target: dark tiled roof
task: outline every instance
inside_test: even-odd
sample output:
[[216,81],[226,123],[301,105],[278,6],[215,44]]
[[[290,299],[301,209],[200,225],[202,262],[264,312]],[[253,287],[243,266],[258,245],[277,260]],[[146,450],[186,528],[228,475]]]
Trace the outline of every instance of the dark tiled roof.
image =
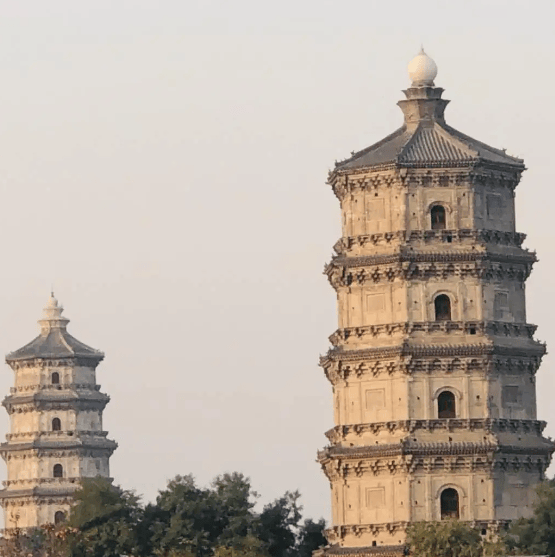
[[5,360],[9,363],[24,360],[37,359],[81,358],[97,364],[104,358],[104,354],[88,346],[71,336],[67,331],[68,318],[62,317],[63,309],[52,293],[43,312],[43,317],[39,322],[41,329],[41,334],[32,341],[23,347],[7,355]]
[[399,156],[399,160],[406,163],[431,162],[439,160],[453,162],[469,160],[476,156],[477,152],[470,149],[459,142],[455,141],[438,126],[430,128],[422,128],[419,132],[414,134],[404,148]]
[[104,358],[104,354],[88,346],[74,338],[63,328],[52,328],[44,332],[28,344],[6,356],[6,361],[8,362],[38,358],[85,358],[100,361]]
[[453,166],[481,161],[523,168],[523,160],[509,156],[505,152],[486,145],[450,127],[443,122],[436,121],[432,124],[421,125],[410,130],[404,126],[381,141],[363,150],[356,153],[350,158],[338,164],[336,170],[345,170],[395,163],[411,166],[434,165]]

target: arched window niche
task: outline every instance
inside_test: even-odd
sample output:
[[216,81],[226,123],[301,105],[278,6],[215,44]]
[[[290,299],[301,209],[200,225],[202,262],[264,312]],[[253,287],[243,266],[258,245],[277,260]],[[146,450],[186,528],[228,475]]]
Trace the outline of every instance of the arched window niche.
[[53,477],[56,478],[63,478],[63,466],[60,464],[55,464],[53,468]]
[[57,525],[58,525],[64,522],[66,517],[65,512],[61,511],[57,511],[54,516],[54,524]]
[[438,419],[452,419],[456,418],[456,399],[454,394],[450,391],[444,391],[439,394],[437,399],[438,413]]
[[451,312],[451,301],[449,297],[445,294],[440,294],[434,299],[435,321],[452,321]]
[[60,383],[60,379],[59,374],[58,372],[53,372],[51,376],[51,384],[53,385],[57,385]]
[[435,205],[430,209],[431,222],[431,226],[432,230],[442,230],[446,229],[446,209],[441,205]]
[[459,508],[459,495],[457,491],[453,488],[446,488],[441,492],[440,499],[441,516],[441,520],[459,519],[460,515]]
[[60,419],[56,417],[57,418],[53,418],[52,423],[52,431],[61,431],[61,421]]

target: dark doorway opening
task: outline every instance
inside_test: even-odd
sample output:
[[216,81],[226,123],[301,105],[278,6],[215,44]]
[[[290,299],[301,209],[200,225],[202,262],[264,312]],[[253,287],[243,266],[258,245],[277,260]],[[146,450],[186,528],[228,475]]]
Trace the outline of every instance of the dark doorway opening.
[[431,224],[432,230],[441,230],[446,229],[446,212],[444,207],[440,205],[437,205],[431,208]]
[[54,516],[54,523],[57,525],[63,523],[65,520],[65,513],[62,511],[57,511]]
[[455,489],[451,488],[447,488],[442,492],[440,497],[441,511],[441,519],[459,519],[459,498],[458,493]]
[[451,321],[451,305],[449,297],[445,294],[441,294],[435,298],[434,302],[435,312],[435,321]]
[[438,418],[442,419],[451,418],[456,418],[456,402],[454,394],[448,391],[444,391],[439,395],[438,400]]

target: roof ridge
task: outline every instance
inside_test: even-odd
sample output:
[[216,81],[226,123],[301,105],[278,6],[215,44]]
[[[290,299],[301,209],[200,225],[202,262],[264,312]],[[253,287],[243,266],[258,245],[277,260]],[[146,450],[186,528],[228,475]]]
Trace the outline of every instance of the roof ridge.
[[437,122],[433,125],[435,130],[442,138],[455,142],[461,151],[467,151],[470,156],[479,156],[479,152],[470,145],[457,137],[450,134],[448,130],[443,127],[441,123]]
[[404,145],[401,150],[397,156],[397,161],[402,161],[402,160],[414,145],[416,141],[422,126],[420,123],[408,140]]
[[[502,149],[498,149],[469,136],[452,127],[445,123],[443,123],[443,127],[445,131],[454,135],[460,141],[477,144],[479,146],[502,157],[506,158],[519,163],[523,164],[523,159],[509,155]],[[478,157],[480,154],[478,151]]]
[[66,342],[65,336],[61,330],[60,331],[60,335],[62,343],[63,343],[68,350],[72,355],[75,355],[75,350],[71,347],[67,341]]
[[[79,347],[84,349],[89,350],[94,353],[100,354],[104,354],[103,352],[88,345],[79,340],[66,331],[65,334],[70,340],[76,343]],[[64,341],[67,342],[67,341],[64,337]],[[74,350],[73,347],[72,350]]]

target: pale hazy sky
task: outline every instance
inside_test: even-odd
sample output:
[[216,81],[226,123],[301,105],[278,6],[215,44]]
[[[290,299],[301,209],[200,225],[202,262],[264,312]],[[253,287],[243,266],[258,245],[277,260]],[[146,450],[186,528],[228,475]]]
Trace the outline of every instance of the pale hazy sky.
[[[264,502],[298,487],[308,516],[329,518],[329,486],[315,461],[317,449],[327,444],[323,434],[332,424],[331,389],[317,363],[336,325],[334,293],[321,272],[340,233],[339,204],[324,181],[333,162],[384,137],[403,122],[396,103],[409,83],[405,67],[423,44],[440,68],[435,84],[446,89],[448,123],[467,134],[524,159],[529,169],[517,191],[518,230],[529,234],[526,246],[537,249],[541,260],[528,283],[529,321],[539,325],[538,337],[555,349],[555,302],[551,293],[555,269],[554,178],[555,3],[551,1],[443,1],[297,0],[265,1],[157,0],[3,0],[0,6],[0,229],[3,269],[0,293],[0,354],[15,350],[39,334],[36,324],[52,284],[70,319],[70,333],[107,354],[98,371],[99,382],[112,399],[105,413],[105,427],[120,445],[111,461],[112,474],[123,487],[134,488],[149,500],[176,474],[194,473],[202,484],[221,472],[238,470],[250,476]],[[547,433],[555,433],[554,379],[548,355],[538,376],[539,415],[550,422]],[[14,377],[7,365],[0,377],[0,392],[7,393]],[[7,414],[1,412],[0,431],[7,431]]]

